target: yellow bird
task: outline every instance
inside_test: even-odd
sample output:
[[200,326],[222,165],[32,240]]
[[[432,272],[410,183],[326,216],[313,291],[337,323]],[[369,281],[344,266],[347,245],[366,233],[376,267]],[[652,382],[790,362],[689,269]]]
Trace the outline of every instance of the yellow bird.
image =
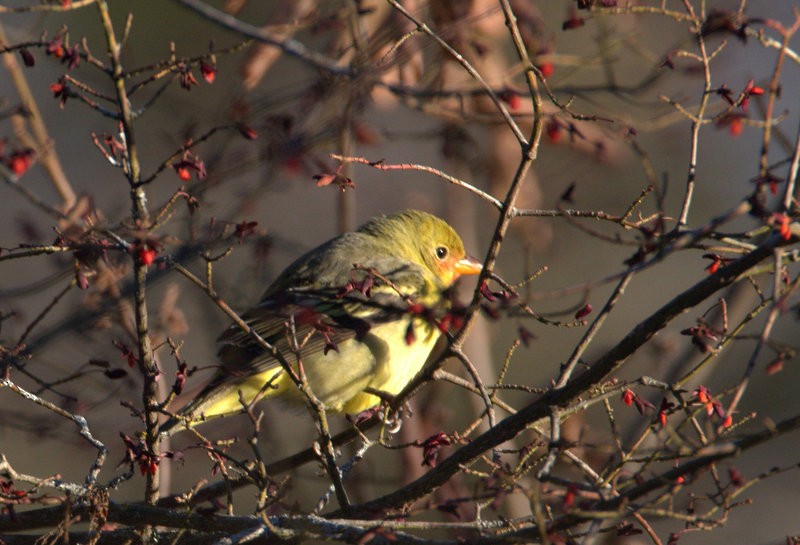
[[[482,264],[466,255],[460,236],[444,221],[426,212],[410,210],[374,218],[355,231],[338,236],[303,255],[286,269],[263,294],[260,303],[243,314],[243,320],[276,349],[297,374],[301,368],[313,393],[329,412],[355,414],[380,404],[380,398],[367,390],[397,395],[421,369],[440,335],[439,320],[446,315],[450,304],[446,292],[460,276],[479,274]],[[243,411],[240,399],[249,404],[264,398],[279,397],[293,404],[305,404],[308,400],[274,356],[264,351],[249,334],[234,324],[221,335],[220,368],[208,385],[173,418],[161,426],[161,433],[168,434],[211,418]]]

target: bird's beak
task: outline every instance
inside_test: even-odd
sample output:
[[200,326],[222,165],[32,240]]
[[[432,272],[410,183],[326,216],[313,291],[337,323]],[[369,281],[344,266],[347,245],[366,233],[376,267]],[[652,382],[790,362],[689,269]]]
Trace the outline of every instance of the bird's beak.
[[482,270],[482,263],[475,259],[469,256],[465,256],[465,257],[455,262],[454,269],[458,275],[474,275],[479,274]]

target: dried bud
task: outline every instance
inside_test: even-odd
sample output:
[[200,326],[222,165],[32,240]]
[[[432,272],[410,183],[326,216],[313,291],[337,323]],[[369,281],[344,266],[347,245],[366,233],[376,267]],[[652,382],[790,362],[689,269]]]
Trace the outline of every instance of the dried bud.
[[21,48],[19,52],[25,66],[28,67],[33,67],[35,64],[35,58],[33,54],[26,48]]
[[205,81],[209,84],[213,84],[215,80],[217,74],[217,70],[215,66],[204,61],[201,61],[200,67],[201,73]]

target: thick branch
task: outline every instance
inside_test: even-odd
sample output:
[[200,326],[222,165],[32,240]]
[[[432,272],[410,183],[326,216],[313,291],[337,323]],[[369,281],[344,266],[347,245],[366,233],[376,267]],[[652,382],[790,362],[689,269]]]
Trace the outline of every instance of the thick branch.
[[404,487],[378,498],[351,508],[348,514],[354,517],[389,509],[395,509],[421,498],[446,482],[464,467],[470,465],[485,452],[509,440],[538,420],[548,417],[552,406],[564,407],[619,368],[630,356],[676,317],[694,307],[722,288],[734,282],[749,269],[772,255],[772,251],[782,241],[774,234],[765,244],[683,292],[640,323],[616,345],[595,362],[588,371],[573,379],[562,388],[551,390],[513,415],[508,417],[486,432],[442,461],[428,473]]

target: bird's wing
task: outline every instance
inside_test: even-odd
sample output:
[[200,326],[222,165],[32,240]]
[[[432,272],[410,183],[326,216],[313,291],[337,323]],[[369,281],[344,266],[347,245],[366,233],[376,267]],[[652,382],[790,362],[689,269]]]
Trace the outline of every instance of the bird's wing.
[[[426,282],[416,266],[403,263],[374,269],[388,282],[361,270],[339,275],[334,281],[342,281],[342,286],[288,288],[279,293],[268,295],[262,302],[242,315],[243,320],[266,341],[272,345],[291,365],[297,361],[297,351],[303,359],[338,348],[339,344],[353,338],[359,340],[365,337],[373,326],[398,319],[409,312],[409,299],[424,292]],[[279,366],[278,360],[263,348],[250,334],[234,324],[220,336],[221,347],[219,353],[222,367],[206,389],[236,382],[243,378]]]
[[[339,343],[351,338],[364,335],[370,326],[368,320],[358,320],[347,315],[347,308],[353,305],[327,297],[323,294],[313,297],[310,293],[301,300],[294,296],[285,296],[275,299],[268,299],[243,314],[242,318],[255,332],[282,354],[287,361],[294,363],[297,358],[295,352],[299,351],[301,356],[336,350]],[[222,345],[219,352],[224,372],[234,379],[238,375],[248,375],[264,371],[278,364],[277,360],[262,348],[250,334],[234,324],[220,336],[219,341]]]

